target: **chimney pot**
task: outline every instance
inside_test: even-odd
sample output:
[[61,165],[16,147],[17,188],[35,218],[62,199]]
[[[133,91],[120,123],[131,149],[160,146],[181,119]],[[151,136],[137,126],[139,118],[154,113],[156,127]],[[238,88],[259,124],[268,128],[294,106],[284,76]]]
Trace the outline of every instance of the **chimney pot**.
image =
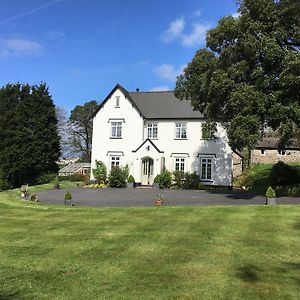
[[141,90],[138,88],[136,88],[136,92],[139,92]]

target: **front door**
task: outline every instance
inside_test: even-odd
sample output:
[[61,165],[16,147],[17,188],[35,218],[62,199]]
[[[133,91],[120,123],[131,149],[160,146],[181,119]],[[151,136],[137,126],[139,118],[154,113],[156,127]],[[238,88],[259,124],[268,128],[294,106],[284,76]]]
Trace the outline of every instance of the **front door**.
[[152,185],[153,183],[153,159],[149,158],[144,158],[142,161],[142,185]]

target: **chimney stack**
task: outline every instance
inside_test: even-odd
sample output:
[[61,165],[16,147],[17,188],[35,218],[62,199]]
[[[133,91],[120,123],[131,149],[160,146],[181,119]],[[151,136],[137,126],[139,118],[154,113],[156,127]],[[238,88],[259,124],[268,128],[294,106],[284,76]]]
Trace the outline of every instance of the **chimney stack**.
[[141,90],[138,88],[136,88],[136,92],[139,92]]

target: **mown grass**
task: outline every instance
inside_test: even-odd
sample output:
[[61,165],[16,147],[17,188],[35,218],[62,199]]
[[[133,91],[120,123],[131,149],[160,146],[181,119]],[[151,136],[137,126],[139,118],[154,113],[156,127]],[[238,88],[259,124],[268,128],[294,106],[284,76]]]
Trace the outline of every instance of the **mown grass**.
[[20,202],[16,191],[0,192],[0,299],[299,299],[300,287],[300,206],[190,207],[136,208],[109,209],[73,208],[58,207]]

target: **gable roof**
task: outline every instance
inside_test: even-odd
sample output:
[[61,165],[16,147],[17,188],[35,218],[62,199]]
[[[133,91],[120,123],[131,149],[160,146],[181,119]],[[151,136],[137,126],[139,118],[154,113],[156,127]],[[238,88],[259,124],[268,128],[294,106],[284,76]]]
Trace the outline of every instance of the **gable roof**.
[[148,142],[155,148],[157,152],[162,153],[164,153],[164,151],[159,150],[157,146],[155,145],[151,139],[147,138],[137,149],[132,151],[134,153],[138,151],[142,146],[146,144],[146,142]]
[[174,91],[154,92],[129,92],[123,87],[119,84],[117,84],[99,106],[95,112],[92,117],[94,117],[97,113],[104,105],[109,99],[115,91],[115,90],[120,89],[125,96],[136,109],[141,116],[146,119],[196,119],[203,118],[203,115],[198,111],[194,111],[191,105],[190,101],[181,101],[175,97]]
[[262,149],[260,148],[267,149],[282,149],[280,148],[295,150],[300,150],[300,142],[296,140],[292,140],[284,147],[280,147],[279,140],[278,138],[274,137],[265,137],[259,141],[256,147],[258,149]]
[[75,172],[82,168],[91,168],[91,163],[71,163],[59,170],[59,173],[70,173]]

